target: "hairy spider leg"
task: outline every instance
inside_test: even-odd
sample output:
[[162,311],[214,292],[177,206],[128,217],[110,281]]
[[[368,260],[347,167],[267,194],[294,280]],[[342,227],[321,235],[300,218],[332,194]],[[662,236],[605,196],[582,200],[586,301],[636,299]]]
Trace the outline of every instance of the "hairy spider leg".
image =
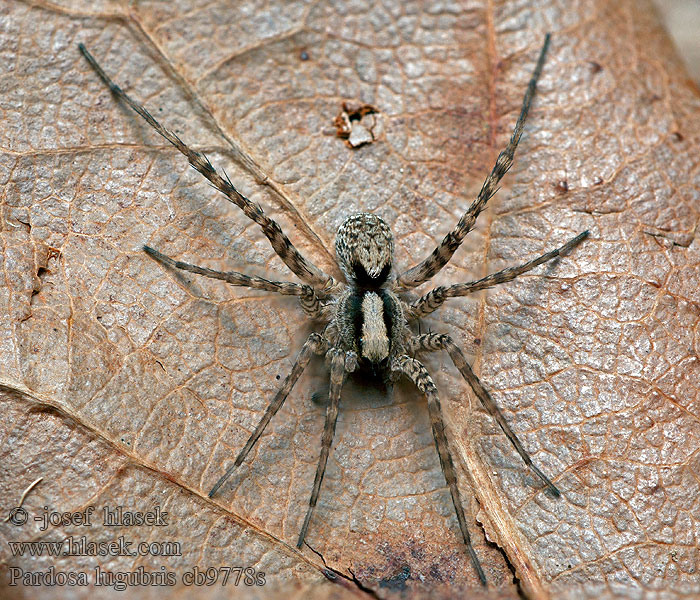
[[436,386],[424,365],[419,361],[406,355],[402,355],[395,358],[392,365],[392,370],[408,377],[427,398],[429,413],[433,435],[443,473],[449,488],[460,528],[468,553],[482,585],[487,586],[486,577],[479,560],[472,546],[457,482],[456,472],[450,452],[441,412],[441,408]]
[[232,271],[223,272],[176,260],[148,246],[143,246],[144,251],[158,261],[171,267],[215,279],[222,280],[235,286],[241,286],[261,290],[274,292],[284,295],[298,296],[303,309],[309,316],[317,318],[322,315],[322,305],[313,288],[307,285],[290,282],[271,281],[261,277],[247,275]]
[[562,246],[521,265],[507,268],[474,281],[446,286],[438,286],[409,305],[407,312],[411,318],[420,318],[430,314],[441,306],[447,298],[464,296],[480,290],[489,288],[498,284],[509,282],[540,265],[567,253],[585,239],[590,232],[586,230],[570,240]]
[[267,408],[263,416],[243,448],[238,455],[233,465],[229,467],[209,492],[207,496],[211,498],[231,475],[242,463],[273,417],[282,406],[294,385],[310,361],[312,354],[322,355],[327,352],[329,343],[323,336],[317,333],[312,333],[303,345],[296,359],[291,371],[287,376],[274,398]]
[[335,431],[339,408],[340,396],[346,373],[354,371],[356,364],[356,358],[348,359],[348,353],[335,348],[330,350],[331,356],[329,402],[326,411],[326,417],[322,441],[322,446],[308,509],[303,523],[297,543],[297,548],[301,548],[308,529],[312,514],[317,502],[318,497]]
[[479,215],[488,201],[498,190],[498,183],[511,167],[516,149],[520,140],[528,113],[543,66],[551,35],[547,34],[540,52],[538,60],[524,97],[520,114],[507,147],[500,153],[491,172],[485,181],[477,197],[465,214],[461,217],[454,230],[448,233],[432,254],[423,261],[399,275],[395,285],[397,290],[407,290],[413,288],[430,279],[442,269],[451,259],[465,237],[473,227]]
[[329,287],[335,284],[335,280],[307,260],[296,248],[284,233],[276,222],[265,215],[261,207],[242,195],[227,178],[220,176],[205,155],[188,147],[177,135],[163,126],[140,104],[134,100],[112,81],[81,42],[78,47],[89,63],[102,80],[116,96],[125,102],[163,137],[187,158],[191,166],[201,174],[218,190],[243,211],[245,215],[259,225],[275,251],[285,264],[303,281],[310,285]]
[[429,351],[446,350],[455,365],[489,413],[497,422],[524,462],[545,485],[551,494],[557,498],[561,495],[559,490],[543,472],[536,466],[516,435],[512,430],[489,393],[472,370],[460,348],[452,341],[451,337],[445,334],[429,333],[411,339],[411,346],[414,351]]

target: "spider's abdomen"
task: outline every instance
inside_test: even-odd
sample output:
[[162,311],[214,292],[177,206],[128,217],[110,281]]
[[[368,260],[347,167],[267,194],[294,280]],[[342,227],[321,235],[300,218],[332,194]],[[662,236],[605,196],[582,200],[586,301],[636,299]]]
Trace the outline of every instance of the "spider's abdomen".
[[361,309],[362,323],[359,340],[362,357],[367,359],[374,364],[380,363],[389,356],[390,343],[387,326],[391,327],[391,322],[385,318],[383,301],[376,292],[366,292],[362,300]]
[[368,213],[361,213],[349,216],[338,229],[335,246],[338,263],[348,282],[362,289],[379,289],[387,280],[391,272],[393,263],[394,245],[393,235],[388,225],[378,216]]

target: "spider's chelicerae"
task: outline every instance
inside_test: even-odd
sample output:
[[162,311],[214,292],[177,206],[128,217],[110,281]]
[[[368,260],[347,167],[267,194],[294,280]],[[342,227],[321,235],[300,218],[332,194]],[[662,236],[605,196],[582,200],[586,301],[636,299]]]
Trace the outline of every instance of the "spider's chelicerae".
[[510,267],[475,281],[436,287],[413,302],[402,299],[401,294],[429,280],[447,264],[475,223],[479,214],[496,191],[498,183],[511,166],[541,71],[549,42],[547,35],[523,100],[522,109],[507,147],[500,153],[478,196],[454,228],[425,260],[407,270],[397,269],[394,263],[394,240],[389,226],[378,216],[366,213],[350,215],[338,229],[335,245],[338,265],[345,278],[344,283],[325,273],[301,255],[275,221],[266,216],[261,208],[239,193],[226,176],[222,177],[203,154],[188,147],[175,134],[158,123],[147,110],[115,85],[81,43],[79,49],[113,93],[128,104],[160,134],[188,158],[190,164],[261,228],[279,257],[303,283],[272,281],[235,272],[221,272],[175,260],[147,246],[143,250],[159,261],[172,267],[228,282],[234,285],[298,296],[304,311],[323,326],[320,333],[312,333],[303,345],[290,372],[237,458],[209,492],[211,498],[245,458],[280,408],[314,354],[325,356],[330,365],[330,385],[321,452],[309,505],[297,544],[302,547],[319,493],[334,435],[342,388],[347,374],[356,371],[381,375],[390,384],[405,375],[426,396],[434,440],[468,553],[482,583],[486,585],[486,577],[471,544],[436,387],[427,369],[415,356],[419,352],[445,350],[487,410],[498,423],[522,459],[555,497],[561,495],[554,484],[533,462],[486,389],[472,370],[461,350],[448,335],[437,333],[414,335],[408,325],[439,308],[448,298],[462,296],[512,280],[524,273],[571,250],[589,234],[585,230],[562,246],[516,267]]

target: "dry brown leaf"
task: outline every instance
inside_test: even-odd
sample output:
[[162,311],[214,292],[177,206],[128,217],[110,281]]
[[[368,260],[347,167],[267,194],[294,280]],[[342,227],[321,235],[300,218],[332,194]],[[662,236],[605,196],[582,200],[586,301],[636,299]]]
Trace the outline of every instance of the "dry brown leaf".
[[[187,571],[221,564],[265,571],[267,586],[174,588],[178,596],[449,597],[477,585],[476,594],[515,598],[666,597],[700,594],[700,101],[646,2],[0,2],[0,238],[2,239],[0,382],[2,394],[3,511],[18,503],[26,487],[40,476],[23,505],[31,517],[43,510],[79,511],[88,506],[161,507],[172,517],[167,527],[68,526],[43,531],[34,522],[0,525],[4,597],[107,596],[110,588],[7,587],[9,570]],[[291,279],[260,233],[127,108],[118,105],[76,50],[82,40],[120,84],[198,150],[204,150],[242,190],[279,220],[291,239],[323,268],[334,269],[330,252],[335,229],[353,211],[376,211],[393,225],[400,265],[423,258],[469,204],[510,132],[545,31],[554,39],[512,173],[440,281],[464,281],[530,258],[588,228],[592,237],[564,259],[479,297],[452,301],[423,326],[450,333],[472,357],[477,370],[531,453],[556,481],[564,496],[559,501],[545,495],[444,356],[427,362],[437,375],[476,547],[491,583],[490,593],[481,591],[467,558],[434,448],[424,400],[409,385],[392,394],[349,385],[320,499],[307,539],[313,550],[293,548],[307,504],[319,449],[323,410],[309,396],[323,385],[324,368],[305,376],[245,464],[212,502],[205,495],[242,445],[311,328],[295,302],[167,271],[139,250],[144,242],[185,261]],[[181,541],[182,557],[13,557],[8,541],[50,541],[85,534],[88,540]],[[378,107],[376,141],[353,151],[334,135],[333,120],[346,100]],[[163,595],[163,588],[132,588],[139,595]]]

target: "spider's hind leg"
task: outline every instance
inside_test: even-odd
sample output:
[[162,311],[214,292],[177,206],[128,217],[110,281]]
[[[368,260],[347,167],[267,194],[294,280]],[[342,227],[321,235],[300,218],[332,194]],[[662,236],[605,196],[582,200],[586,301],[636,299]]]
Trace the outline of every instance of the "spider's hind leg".
[[331,359],[329,403],[326,410],[326,417],[322,442],[322,447],[308,508],[297,543],[297,548],[301,548],[307,532],[313,511],[317,502],[321,484],[323,479],[335,431],[338,414],[341,391],[347,373],[353,371],[356,367],[356,356],[350,352],[345,352],[337,348],[333,348],[329,351]]
[[450,356],[454,364],[471,387],[489,413],[494,418],[525,463],[540,480],[544,483],[551,494],[557,498],[561,495],[559,490],[543,472],[536,466],[518,438],[505,419],[492,397],[472,370],[460,348],[452,341],[451,337],[445,334],[430,333],[412,338],[410,346],[413,351],[427,351],[446,350]]
[[427,398],[432,431],[444,476],[449,488],[460,528],[468,553],[483,586],[487,585],[486,577],[478,558],[472,546],[457,482],[456,472],[450,452],[445,430],[437,389],[430,375],[424,365],[417,360],[406,355],[402,355],[395,358],[392,364],[392,371],[406,375]]
[[292,388],[310,361],[312,353],[321,355],[325,353],[328,347],[328,340],[316,333],[312,333],[302,347],[290,372],[285,379],[281,387],[270,404],[244,447],[239,453],[235,461],[213,487],[207,495],[211,498],[231,475],[237,467],[241,465],[254,445],[262,434],[272,418],[283,405]]

